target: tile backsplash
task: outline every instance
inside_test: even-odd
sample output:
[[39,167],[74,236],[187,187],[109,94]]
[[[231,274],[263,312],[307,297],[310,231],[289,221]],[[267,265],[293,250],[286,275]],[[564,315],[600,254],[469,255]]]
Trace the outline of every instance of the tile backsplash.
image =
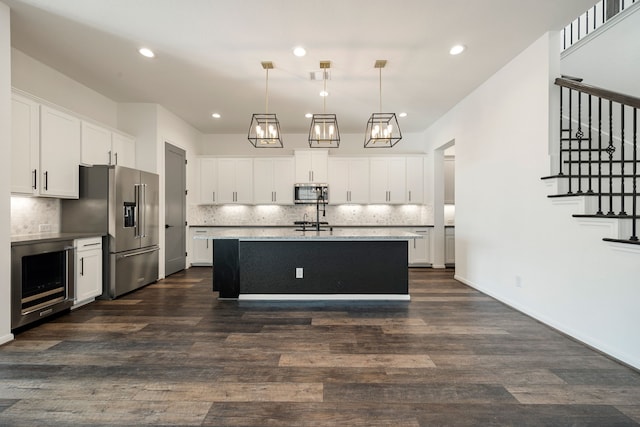
[[[293,225],[294,221],[302,220],[306,212],[308,221],[316,221],[316,205],[296,205],[292,206],[264,205],[253,206],[249,205],[190,205],[188,212],[188,221],[190,225],[263,225],[267,226],[282,225],[288,226]],[[428,225],[433,224],[433,214],[431,206],[415,205],[340,205],[336,206],[328,205],[325,217],[320,212],[320,221],[326,221],[333,225]]]
[[11,235],[17,235],[34,234],[47,231],[56,232],[60,231],[60,199],[48,198],[23,197],[11,196]]

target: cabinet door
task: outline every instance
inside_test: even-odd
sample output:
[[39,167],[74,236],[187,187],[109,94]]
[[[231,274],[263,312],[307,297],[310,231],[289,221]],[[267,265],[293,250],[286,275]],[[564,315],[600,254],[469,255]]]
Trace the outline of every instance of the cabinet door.
[[211,240],[193,239],[193,236],[200,234],[206,234],[208,230],[206,229],[194,228],[191,229],[192,233],[192,241],[191,245],[192,255],[191,265],[204,266],[208,266],[213,265],[213,246]]
[[217,203],[235,203],[235,186],[236,164],[235,159],[219,158],[217,166],[217,180],[218,184],[217,191],[218,192]]
[[248,204],[253,203],[253,159],[249,158],[244,159],[236,159],[235,164],[235,203]]
[[447,227],[445,230],[445,264],[450,265],[455,264],[455,229],[451,227]]
[[444,160],[444,204],[455,204],[455,157],[451,157],[447,156]]
[[369,158],[359,158],[357,159],[349,159],[349,166],[348,176],[349,188],[349,202],[352,203],[365,204],[369,202],[370,195],[369,182]]
[[274,163],[273,159],[267,158],[255,158],[253,164],[254,194],[254,204],[274,204]]
[[40,184],[38,172],[39,146],[39,106],[36,102],[13,93],[12,98],[12,108],[11,171],[11,193],[32,195],[38,189]]
[[314,151],[295,151],[295,175],[296,183],[327,183],[328,177],[327,167],[328,151],[324,150]]
[[104,165],[111,164],[111,131],[91,123],[82,121],[81,126],[81,163],[87,165]]
[[68,198],[78,198],[79,184],[79,170],[81,141],[80,134],[80,119],[46,106],[41,106],[40,115],[40,153],[41,179],[40,194],[53,197]]
[[294,187],[294,162],[292,157],[274,159],[273,165],[274,171],[273,183],[274,201],[278,204],[289,205],[293,205]]
[[388,203],[388,161],[384,158],[370,158],[370,199],[371,203]]
[[388,189],[389,193],[388,198],[388,202],[392,204],[400,204],[406,202],[406,163],[405,158],[402,157],[398,158],[388,158],[388,173],[387,177],[388,181]]
[[332,158],[328,160],[328,174],[329,196],[329,200],[330,204],[344,204],[349,202],[349,160],[344,158]]
[[431,248],[430,229],[426,228],[417,228],[411,230],[411,232],[422,235],[424,237],[420,239],[415,239],[409,242],[409,264],[413,266],[428,266],[432,264],[431,257]]
[[416,204],[424,204],[424,157],[406,157],[406,171],[407,193],[407,197],[406,199],[407,203]]
[[213,158],[198,158],[199,178],[199,193],[198,204],[213,204],[217,202],[217,159]]
[[81,304],[102,294],[103,284],[102,285],[103,277],[102,273],[103,269],[102,263],[103,259],[102,254],[102,238],[98,237],[96,238],[80,239],[76,241],[76,267],[75,304]]
[[135,161],[136,155],[135,140],[127,136],[115,133],[112,134],[111,157],[111,164],[134,168],[135,168]]

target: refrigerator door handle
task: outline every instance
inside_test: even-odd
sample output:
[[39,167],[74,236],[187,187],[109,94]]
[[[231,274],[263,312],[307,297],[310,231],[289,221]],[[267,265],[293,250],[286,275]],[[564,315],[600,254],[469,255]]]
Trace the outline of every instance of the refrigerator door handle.
[[134,216],[134,237],[139,239],[140,235],[140,220],[139,216],[140,212],[140,188],[139,184],[134,184],[134,199],[135,203]]
[[146,227],[147,227],[146,208],[146,195],[147,185],[145,184],[141,184],[141,198],[140,202],[141,202],[142,213],[140,217],[141,225],[141,237],[145,237],[147,236],[147,232]]

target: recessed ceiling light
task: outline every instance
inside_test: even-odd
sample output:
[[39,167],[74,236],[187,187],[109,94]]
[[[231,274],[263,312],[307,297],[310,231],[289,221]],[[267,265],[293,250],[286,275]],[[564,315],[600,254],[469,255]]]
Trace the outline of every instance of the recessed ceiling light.
[[222,116],[218,113],[212,113],[212,117],[217,119],[221,117]]
[[319,93],[321,97],[325,97],[329,95],[329,93],[327,91],[323,90],[321,91],[319,92],[321,93]]
[[293,54],[298,57],[304,57],[306,54],[306,50],[302,46],[298,46],[293,49]]
[[402,118],[407,116],[407,113],[405,112],[401,112],[400,114],[399,112],[399,117],[400,117]]
[[307,118],[312,118],[313,116],[313,114],[311,113],[306,113],[305,116]]
[[154,52],[150,49],[145,47],[139,49],[139,53],[144,56],[150,58],[156,57],[155,56]]
[[450,50],[449,53],[452,55],[457,55],[463,52],[466,48],[466,46],[459,44],[458,45],[454,45]]

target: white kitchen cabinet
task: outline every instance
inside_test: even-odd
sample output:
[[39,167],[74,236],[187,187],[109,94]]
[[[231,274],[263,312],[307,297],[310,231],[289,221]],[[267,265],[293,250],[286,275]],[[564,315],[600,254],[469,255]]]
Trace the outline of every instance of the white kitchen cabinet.
[[111,153],[111,164],[132,168],[135,168],[136,164],[136,143],[134,138],[121,134],[113,132],[112,134]]
[[455,156],[445,156],[444,161],[444,204],[455,204]]
[[79,186],[79,173],[81,138],[80,133],[81,129],[79,118],[47,106],[41,104],[40,109],[40,175],[39,194],[44,196],[64,198],[78,198]]
[[277,157],[273,158],[253,158],[253,204],[270,204],[293,205],[294,171],[294,162],[292,157]]
[[445,227],[445,266],[453,266],[455,263],[455,227]]
[[249,204],[253,203],[253,158],[218,158],[217,171],[217,204]]
[[111,164],[111,131],[105,128],[86,121],[82,121],[81,126],[81,163],[87,165],[100,165]]
[[30,195],[36,194],[40,184],[39,179],[39,104],[32,100],[14,93],[12,97],[12,122],[11,157],[11,193]]
[[296,183],[328,183],[328,168],[327,164],[328,160],[328,150],[297,150],[294,152],[295,162],[295,179]]
[[372,157],[370,160],[370,203],[395,204],[406,203],[406,162],[405,157]]
[[410,204],[424,204],[424,157],[420,156],[411,156],[406,158],[406,181],[407,191],[406,202]]
[[201,239],[194,239],[193,237],[199,234],[206,234],[209,230],[205,228],[194,227],[190,229],[191,233],[191,266],[209,266],[213,265],[213,248],[212,250],[213,241],[208,239],[205,240]]
[[344,204],[348,203],[361,204],[365,204],[369,202],[369,158],[364,158],[330,157],[328,160],[328,172],[329,198],[330,204]]
[[92,301],[98,296],[102,294],[103,288],[103,265],[102,242],[102,237],[93,237],[75,240],[76,253],[75,258],[75,296],[74,307],[80,306]]
[[87,121],[82,121],[81,132],[81,160],[84,165],[118,165],[135,168],[135,140],[128,136],[113,132],[108,129]]
[[217,201],[217,178],[218,174],[217,169],[217,158],[200,157],[198,160],[199,190],[198,204],[215,204]]
[[409,242],[409,266],[432,266],[431,247],[431,232],[430,228],[423,227],[425,228],[414,228],[409,231],[424,236],[420,239],[414,239]]

